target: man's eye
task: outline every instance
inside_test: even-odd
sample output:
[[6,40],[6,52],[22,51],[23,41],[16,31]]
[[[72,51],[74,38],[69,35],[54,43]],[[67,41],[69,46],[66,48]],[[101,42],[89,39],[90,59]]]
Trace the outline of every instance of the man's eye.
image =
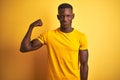
[[59,16],[62,18],[65,16],[61,15]]
[[66,16],[60,15],[61,18],[68,17],[72,16],[70,15],[64,15]]
[[65,15],[68,17],[70,17],[70,15]]

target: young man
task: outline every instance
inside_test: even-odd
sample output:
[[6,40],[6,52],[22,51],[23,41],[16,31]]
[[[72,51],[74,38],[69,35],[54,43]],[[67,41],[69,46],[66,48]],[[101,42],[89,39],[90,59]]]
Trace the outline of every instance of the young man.
[[[74,17],[73,9],[71,5],[66,3],[62,3],[64,4],[59,5],[58,9],[58,13],[57,17],[60,22],[60,26],[58,29],[51,31],[46,32],[42,34],[41,33],[39,37],[38,35],[38,38],[32,40],[30,39],[33,28],[37,26],[42,26],[42,22],[40,19],[32,23],[29,28],[28,31],[25,36],[21,44],[20,52],[26,52],[38,49],[44,45],[44,44],[47,45],[48,49],[48,57],[49,73],[48,80],[87,80],[88,72],[88,54],[87,43],[86,36],[82,33],[73,28],[72,27],[72,20]],[[79,66],[79,61],[80,63],[80,69]]]

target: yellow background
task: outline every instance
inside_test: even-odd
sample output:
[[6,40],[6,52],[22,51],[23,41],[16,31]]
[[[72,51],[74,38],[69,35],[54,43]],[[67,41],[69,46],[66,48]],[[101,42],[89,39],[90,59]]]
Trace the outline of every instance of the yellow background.
[[25,34],[28,29],[30,23],[40,18],[41,18],[44,24],[43,27],[39,28],[39,27],[34,29],[33,31],[32,38],[36,37],[39,33],[59,27],[59,22],[56,17],[57,13],[57,8],[60,3],[67,2],[73,5],[74,8],[75,18],[73,21],[73,27],[83,32],[87,35],[89,44],[89,80],[120,80],[120,27],[120,1],[118,0],[58,0],[7,0],[1,0],[0,3],[0,80],[44,80],[45,74],[46,74],[46,70],[47,50],[45,46],[38,50],[24,54],[20,53],[19,50],[20,45],[21,41]]

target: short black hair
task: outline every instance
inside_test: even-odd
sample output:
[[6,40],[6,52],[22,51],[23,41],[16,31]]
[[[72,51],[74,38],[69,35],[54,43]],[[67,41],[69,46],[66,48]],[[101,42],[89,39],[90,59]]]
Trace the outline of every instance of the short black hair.
[[58,6],[58,12],[60,9],[69,8],[72,10],[73,10],[73,8],[71,4],[65,3],[63,3]]

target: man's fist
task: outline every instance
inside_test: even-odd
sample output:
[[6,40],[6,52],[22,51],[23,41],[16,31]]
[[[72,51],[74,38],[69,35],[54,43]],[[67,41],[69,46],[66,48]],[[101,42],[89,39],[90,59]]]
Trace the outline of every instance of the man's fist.
[[37,20],[30,25],[31,27],[42,26],[43,23],[42,23],[41,19],[39,19]]

